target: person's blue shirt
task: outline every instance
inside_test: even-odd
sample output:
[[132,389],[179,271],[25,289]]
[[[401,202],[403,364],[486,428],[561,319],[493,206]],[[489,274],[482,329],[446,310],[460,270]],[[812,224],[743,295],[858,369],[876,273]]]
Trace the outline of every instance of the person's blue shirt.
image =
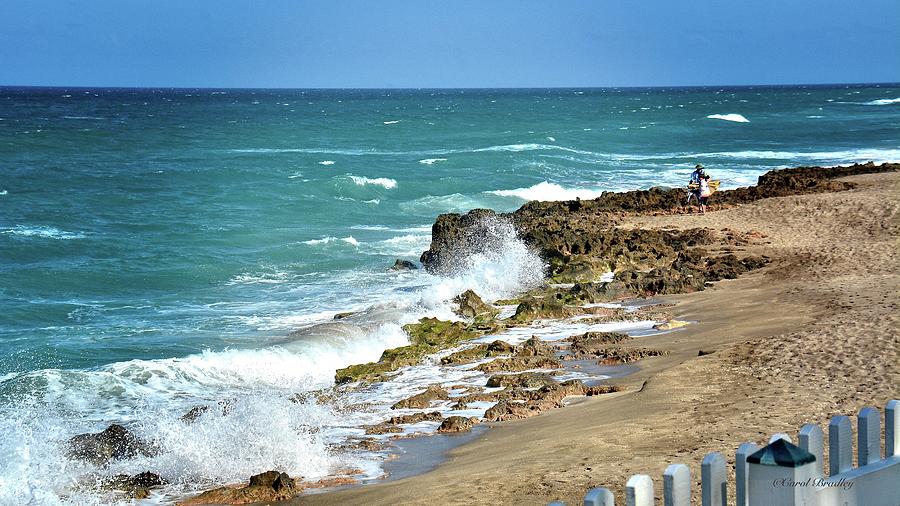
[[699,184],[701,178],[704,174],[704,169],[702,168],[696,168],[692,173],[690,179],[690,183],[693,184]]

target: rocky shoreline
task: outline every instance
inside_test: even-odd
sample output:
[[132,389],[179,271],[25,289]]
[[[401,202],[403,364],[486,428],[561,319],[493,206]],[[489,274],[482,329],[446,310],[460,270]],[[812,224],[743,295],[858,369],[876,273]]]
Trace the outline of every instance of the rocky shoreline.
[[[438,432],[465,432],[477,423],[527,418],[565,405],[566,397],[603,395],[617,391],[617,386],[599,383],[591,384],[575,379],[557,379],[586,361],[599,365],[622,364],[666,354],[622,333],[588,331],[549,343],[533,337],[520,344],[484,339],[510,329],[525,329],[539,321],[571,319],[596,323],[641,320],[658,321],[658,331],[668,331],[682,325],[663,304],[626,309],[612,305],[629,299],[702,291],[717,281],[734,278],[767,265],[771,258],[746,253],[746,246],[767,243],[765,232],[707,228],[671,229],[623,227],[627,216],[687,213],[683,189],[658,189],[606,194],[595,200],[527,204],[513,213],[498,214],[486,209],[439,216],[433,226],[431,248],[420,257],[424,267],[434,273],[451,273],[466,257],[496,246],[486,239],[497,222],[512,223],[518,235],[546,261],[548,285],[490,305],[471,290],[456,297],[458,322],[426,318],[404,327],[411,344],[385,351],[377,362],[352,365],[335,372],[335,388],[356,388],[370,383],[389,382],[404,367],[435,359],[445,366],[467,366],[489,375],[482,389],[469,386],[448,389],[436,384],[393,405],[394,410],[419,410],[395,416],[366,428],[366,434],[398,434],[404,425],[428,421],[439,423]],[[711,210],[728,208],[771,197],[851,190],[855,183],[835,179],[846,176],[900,170],[900,164],[866,164],[831,168],[805,167],[772,171],[760,177],[758,186],[718,192],[712,200]],[[211,490],[181,504],[240,503],[287,499],[307,488],[336,486],[355,482],[353,469],[327,480],[307,482],[273,471],[252,477],[248,485]],[[153,444],[139,441],[123,427],[113,426],[102,433],[77,436],[70,441],[71,458],[104,461],[154,452]],[[140,499],[163,482],[151,473],[113,479],[107,487]],[[449,401],[460,410],[473,403],[491,403],[482,417],[444,416],[430,409],[433,403]],[[372,449],[373,442],[362,439],[355,444]]]

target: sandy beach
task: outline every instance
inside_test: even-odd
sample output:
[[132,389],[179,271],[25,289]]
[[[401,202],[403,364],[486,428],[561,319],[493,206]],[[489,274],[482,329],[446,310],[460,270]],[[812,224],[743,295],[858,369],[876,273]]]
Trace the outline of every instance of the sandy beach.
[[900,172],[845,177],[859,186],[846,191],[771,198],[708,213],[628,217],[621,227],[688,229],[698,227],[744,232],[755,239],[734,248],[734,253],[764,255],[773,259],[768,266],[736,279],[720,281],[703,292],[660,297],[675,304],[674,317],[699,323],[664,335],[636,339],[639,344],[669,351],[669,355],[642,360],[636,373],[610,381],[623,387],[623,392],[590,398],[534,418],[498,423],[473,441],[451,451],[446,460],[431,472],[405,479],[296,498],[291,504],[544,504],[555,499],[578,505],[585,491],[600,485],[615,490],[621,500],[625,480],[634,473],[646,473],[658,478],[669,463],[688,463],[694,480],[699,484],[699,462],[708,451],[722,452],[732,465],[736,446],[746,441],[763,442],[774,432],[794,433],[805,422],[825,423],[833,414],[855,414],[861,406],[880,406],[900,394],[900,366],[898,325]]

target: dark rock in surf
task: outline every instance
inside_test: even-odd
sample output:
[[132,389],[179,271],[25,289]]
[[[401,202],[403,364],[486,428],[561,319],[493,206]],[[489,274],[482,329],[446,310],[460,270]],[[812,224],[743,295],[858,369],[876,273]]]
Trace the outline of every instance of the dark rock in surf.
[[477,320],[488,320],[499,314],[500,310],[486,303],[472,290],[468,290],[455,297],[453,300],[459,307],[454,311],[460,316]]
[[275,471],[268,471],[251,477],[248,485],[239,488],[223,487],[205,492],[195,497],[176,503],[180,506],[190,506],[210,504],[245,504],[287,500],[301,492],[303,487],[286,473]]
[[389,270],[394,271],[398,271],[417,270],[418,266],[410,261],[401,259],[397,259]]
[[156,454],[156,448],[140,439],[123,426],[116,424],[112,424],[102,432],[83,434],[72,437],[67,443],[68,449],[66,454],[68,458],[88,461],[98,466],[104,466],[112,460],[117,460],[131,458],[139,455],[150,456]]
[[443,420],[443,421],[437,430],[440,433],[456,433],[469,431],[480,420],[476,417],[451,416]]
[[108,490],[116,490],[124,493],[127,497],[139,500],[149,498],[152,488],[161,486],[167,483],[158,475],[151,472],[145,472],[135,475],[120,474],[104,480],[101,487]]

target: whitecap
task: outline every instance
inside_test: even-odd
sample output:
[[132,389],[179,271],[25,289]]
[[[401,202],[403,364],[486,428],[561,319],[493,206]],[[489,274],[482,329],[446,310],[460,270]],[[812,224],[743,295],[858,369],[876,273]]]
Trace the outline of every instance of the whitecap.
[[381,186],[387,189],[394,189],[397,185],[397,181],[389,178],[371,178],[353,175],[349,175],[349,177],[356,185],[361,186],[372,185]]
[[427,159],[423,159],[418,161],[420,164],[431,165],[438,162],[447,161],[447,158],[431,158]]
[[396,124],[400,122],[400,120],[393,120],[389,121],[384,121],[383,124],[385,125],[389,125]]
[[900,161],[900,149],[859,148],[847,150],[812,152],[747,150],[727,152],[696,153],[679,155],[676,157],[693,159],[705,157],[715,157],[737,159],[764,159],[787,160],[808,160],[820,162],[843,163],[850,163],[868,161],[879,163],[892,163]]
[[3,196],[8,194],[8,191],[6,190],[0,190],[0,196]]
[[72,232],[64,231],[54,227],[42,226],[30,226],[18,225],[12,228],[0,231],[0,234],[5,234],[22,237],[37,237],[50,239],[63,240],[82,239],[86,237],[82,232]]
[[550,136],[546,137],[548,141],[552,142],[556,142],[556,139],[554,138],[555,137]]
[[890,99],[878,99],[863,103],[865,105],[887,105],[896,104],[900,103],[900,97],[896,98]]
[[314,239],[300,242],[303,244],[312,245],[317,245],[328,244],[340,241],[354,246],[358,246],[360,244],[358,240],[351,236],[343,238],[339,238],[332,236],[328,236],[318,239]]
[[733,122],[744,123],[749,123],[749,120],[741,114],[731,113],[729,114],[715,114],[709,115],[705,118],[711,119],[715,119]]
[[318,164],[325,166],[334,165],[335,163],[334,161],[330,160],[326,160],[318,162]]
[[487,193],[505,197],[515,197],[529,201],[561,201],[574,200],[578,198],[587,200],[597,198],[601,196],[604,191],[597,189],[589,189],[565,188],[557,184],[545,181],[529,187],[507,190],[494,190]]

